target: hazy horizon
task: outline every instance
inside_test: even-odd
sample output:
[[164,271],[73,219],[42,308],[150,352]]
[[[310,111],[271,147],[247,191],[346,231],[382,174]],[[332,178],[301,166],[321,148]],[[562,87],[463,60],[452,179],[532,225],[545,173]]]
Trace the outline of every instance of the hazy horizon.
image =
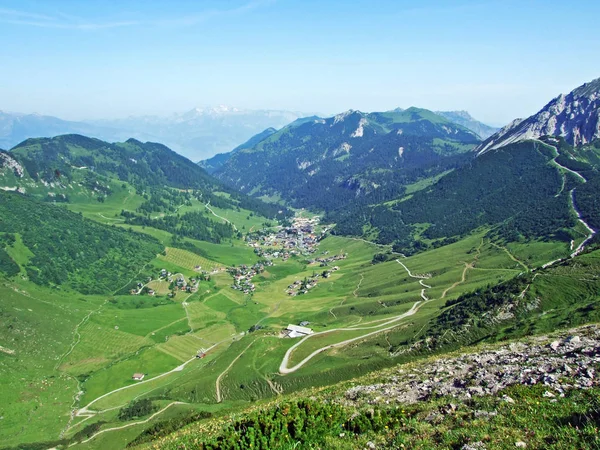
[[594,24],[600,4],[585,1],[587,14],[559,1],[495,2],[465,0],[459,2],[425,1],[414,7],[410,2],[383,0],[365,3],[269,0],[146,2],[132,0],[109,6],[102,2],[55,1],[49,4],[8,0],[0,3],[0,21],[7,44],[0,49],[0,57],[8,63],[0,74],[0,110],[49,115],[71,120],[96,120],[148,115],[166,116],[209,105],[227,105],[244,109],[313,112],[329,115],[350,109],[377,111],[414,106],[435,110],[465,110],[482,122],[496,126],[533,114],[554,97],[600,76],[599,41]]

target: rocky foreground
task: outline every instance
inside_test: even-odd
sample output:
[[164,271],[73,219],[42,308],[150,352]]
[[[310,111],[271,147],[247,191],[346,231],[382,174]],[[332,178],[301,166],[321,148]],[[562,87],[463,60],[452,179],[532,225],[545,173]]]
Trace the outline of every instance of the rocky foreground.
[[[549,398],[564,397],[566,391],[572,389],[585,389],[600,385],[598,374],[600,367],[600,327],[595,325],[581,328],[552,337],[542,336],[476,353],[435,360],[429,364],[420,364],[411,369],[401,366],[387,373],[386,382],[370,385],[357,385],[345,391],[344,403],[357,404],[391,404],[396,403],[409,404],[444,396],[450,396],[464,401],[474,396],[493,395],[506,388],[515,385],[543,385],[547,387],[544,396]],[[504,394],[503,399],[509,403],[515,401]]]

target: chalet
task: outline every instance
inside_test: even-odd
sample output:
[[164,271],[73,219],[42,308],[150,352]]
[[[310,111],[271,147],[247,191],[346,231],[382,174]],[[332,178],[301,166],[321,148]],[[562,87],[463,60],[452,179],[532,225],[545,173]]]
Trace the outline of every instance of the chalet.
[[140,381],[144,379],[145,375],[146,374],[140,373],[134,373],[132,377],[133,380],[136,381]]
[[149,289],[148,291],[148,295],[153,296],[155,295],[155,291],[153,289]]
[[298,337],[304,337],[313,334],[313,330],[306,327],[289,324],[287,328],[284,330],[282,332],[283,337],[295,338]]
[[307,321],[302,321],[298,324],[300,325],[298,326],[305,327],[311,323]]

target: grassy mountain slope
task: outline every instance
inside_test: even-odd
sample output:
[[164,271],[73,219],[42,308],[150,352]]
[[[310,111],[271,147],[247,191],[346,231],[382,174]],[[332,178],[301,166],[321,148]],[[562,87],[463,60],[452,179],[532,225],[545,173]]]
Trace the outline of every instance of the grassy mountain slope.
[[[71,209],[101,222],[115,224],[123,222],[134,225],[149,226],[215,242],[232,237],[236,231],[214,208],[261,216],[264,220],[284,217],[288,212],[282,207],[268,204],[240,193],[218,181],[197,165],[160,144],[144,143],[131,139],[123,143],[110,143],[77,135],[66,135],[53,138],[29,139],[6,153],[0,154],[0,183],[5,190],[15,190],[49,202],[63,202]],[[181,221],[176,213],[183,213]],[[196,216],[199,211],[203,217]]]
[[293,205],[328,210],[348,203],[369,193],[374,193],[380,198],[393,198],[407,184],[455,167],[467,151],[478,143],[478,138],[468,130],[430,111],[411,107],[407,110],[365,114],[358,111],[348,111],[331,118],[297,121],[266,138],[252,148],[236,152],[215,175],[225,182],[255,196],[281,197]]
[[[482,343],[521,339],[600,320],[600,282],[596,274],[600,266],[600,252],[596,250],[554,267],[518,277],[492,288],[477,290],[447,302],[439,315],[430,322],[431,327],[409,324],[416,332],[408,339],[402,340],[394,333],[369,339],[376,353],[387,353],[403,364],[323,389],[314,388],[246,408],[232,422],[230,410],[213,419],[199,420],[170,435],[173,429],[188,423],[185,416],[153,424],[133,441],[143,448],[251,448],[364,448],[370,440],[379,448],[457,448],[480,441],[479,448],[515,448],[515,442],[526,442],[528,448],[547,448],[551,445],[563,448],[594,448],[598,445],[597,410],[600,400],[597,382],[585,370],[598,370],[598,364],[589,364],[597,353],[599,333],[597,327],[575,330],[548,337],[527,338],[522,342],[501,346],[481,346]],[[528,353],[532,355],[532,367],[527,367]],[[330,358],[336,358],[336,350],[330,350]],[[446,354],[458,348],[460,353]],[[349,353],[360,354],[356,348]]]
[[110,144],[99,140],[78,135],[65,135],[52,138],[28,139],[12,149],[10,154],[21,160],[32,178],[51,182],[63,177],[70,179],[74,171],[83,167],[103,176],[113,176],[137,186],[158,186],[167,185],[178,188],[211,188],[215,182],[208,174],[186,158],[172,151],[163,145],[154,143],[144,143],[131,139],[123,143]]

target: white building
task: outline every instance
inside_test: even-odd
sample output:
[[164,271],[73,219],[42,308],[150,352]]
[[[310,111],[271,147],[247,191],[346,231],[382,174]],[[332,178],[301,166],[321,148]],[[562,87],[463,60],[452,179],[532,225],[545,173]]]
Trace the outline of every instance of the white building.
[[291,324],[282,332],[284,335],[284,337],[294,338],[299,337],[304,337],[308,335],[313,334],[313,330],[309,328]]

